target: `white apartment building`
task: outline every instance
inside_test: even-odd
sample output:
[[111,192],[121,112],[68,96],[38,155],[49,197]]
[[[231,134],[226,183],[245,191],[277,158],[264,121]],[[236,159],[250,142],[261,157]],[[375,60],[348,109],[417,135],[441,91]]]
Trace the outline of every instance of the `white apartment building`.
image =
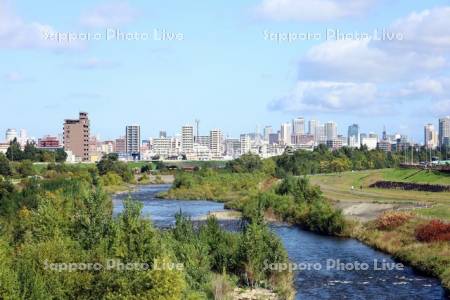
[[223,140],[222,133],[220,129],[214,129],[210,131],[210,144],[209,148],[211,152],[213,159],[219,159],[223,157],[223,153],[222,140]]
[[181,151],[186,154],[191,153],[193,152],[194,140],[194,127],[191,125],[186,125],[182,127],[181,146]]
[[377,148],[378,140],[378,138],[374,137],[372,137],[362,136],[361,141],[361,145],[364,146],[364,145],[367,146],[368,150],[372,150]]
[[295,135],[301,135],[305,134],[305,121],[303,117],[300,117],[293,119],[292,124],[293,132],[291,132]]
[[240,153],[241,155],[249,153],[251,149],[251,143],[250,136],[247,134],[241,134],[240,137]]
[[424,127],[424,146],[428,149],[435,149],[438,145],[439,140],[438,139],[438,135],[433,124],[426,124]]
[[337,140],[337,124],[334,122],[328,122],[324,124],[324,134],[326,138],[327,141]]
[[292,126],[290,123],[285,123],[281,125],[280,136],[280,143],[283,145],[291,145]]

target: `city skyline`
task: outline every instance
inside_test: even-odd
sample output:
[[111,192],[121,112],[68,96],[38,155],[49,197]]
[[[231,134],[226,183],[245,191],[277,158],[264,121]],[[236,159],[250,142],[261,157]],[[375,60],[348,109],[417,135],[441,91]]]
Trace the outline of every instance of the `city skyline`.
[[[311,122],[316,126],[322,126],[323,134],[327,140],[335,139],[339,136],[348,138],[355,133],[349,134],[349,128],[357,125],[358,139],[360,134],[375,134],[380,137],[385,132],[387,127],[384,125],[378,130],[363,128],[356,122],[348,122],[348,124],[340,124],[332,120],[324,121],[326,120],[310,119],[302,116],[298,116],[279,124],[266,124],[263,126],[258,125],[254,126],[254,130],[247,131],[243,130],[234,135],[230,135],[225,128],[218,127],[208,128],[201,128],[201,119],[196,119],[191,122],[177,122],[176,128],[173,133],[168,132],[164,126],[154,127],[151,131],[156,133],[152,135],[140,134],[143,127],[140,122],[123,123],[121,131],[112,136],[104,137],[99,133],[92,130],[92,126],[95,122],[90,124],[90,135],[99,138],[104,141],[113,140],[117,138],[126,137],[129,127],[139,126],[139,140],[142,141],[148,138],[154,138],[164,136],[170,137],[181,136],[184,127],[192,127],[192,132],[193,136],[200,136],[209,135],[212,130],[221,130],[221,135],[225,138],[238,138],[243,134],[258,134],[262,137],[265,137],[264,130],[270,128],[270,134],[278,132],[283,141],[283,127],[286,126],[285,139],[288,136],[313,134],[319,128],[311,128]],[[422,124],[420,132],[416,133],[417,139],[409,135],[404,132],[387,129],[390,134],[401,134],[408,137],[409,142],[425,145],[424,137],[428,134],[424,129],[430,125],[433,131],[439,132],[440,124],[440,120],[450,120],[450,116],[442,116],[433,121]],[[16,127],[8,126],[10,127],[0,128],[0,132],[4,132],[4,139],[0,138],[0,142],[8,140],[8,135],[12,134],[18,137],[24,132],[27,138],[36,139],[47,136],[59,136],[63,137],[64,130],[51,132],[47,132],[41,135],[36,135],[27,128],[20,126]],[[296,123],[301,120],[300,132],[296,127]],[[437,142],[442,142],[438,134]],[[65,121],[73,121],[69,118],[64,118]],[[81,111],[78,113],[83,114],[88,112]],[[90,119],[93,119],[89,112]],[[447,130],[444,135],[448,135]],[[76,117],[76,114],[71,115]]]
[[[143,129],[142,136],[156,136],[161,126],[173,135],[180,125],[169,120],[202,120],[201,128],[226,128],[225,134],[238,137],[241,132],[252,132],[256,126],[277,125],[301,115],[308,119],[332,120],[344,126],[354,123],[377,132],[384,126],[395,132],[402,132],[418,141],[422,139],[423,125],[450,113],[448,50],[450,8],[446,1],[398,1],[394,4],[365,0],[355,9],[352,1],[321,0],[334,9],[320,16],[313,12],[325,10],[306,1],[254,0],[243,3],[186,3],[179,1],[155,5],[146,1],[129,2],[125,1],[105,2],[80,1],[66,4],[43,1],[37,3],[30,1],[13,2],[0,0],[0,50],[2,54],[0,66],[0,99],[9,112],[0,118],[0,128],[33,128],[32,135],[39,136],[56,131],[53,124],[59,124],[61,116],[69,116],[78,111],[88,111],[93,119],[92,130],[106,139],[115,137],[124,124],[140,123]],[[134,41],[114,40],[58,42],[51,39],[52,34],[69,32],[78,33],[105,33],[107,28],[115,28],[123,32],[158,33],[158,39]],[[371,33],[376,29],[390,31],[404,35],[404,40],[379,40],[373,39],[327,40],[323,37],[327,30],[338,29],[340,33]],[[272,40],[279,33],[322,33],[321,39],[290,42]],[[168,41],[170,34],[182,34],[182,38]]]

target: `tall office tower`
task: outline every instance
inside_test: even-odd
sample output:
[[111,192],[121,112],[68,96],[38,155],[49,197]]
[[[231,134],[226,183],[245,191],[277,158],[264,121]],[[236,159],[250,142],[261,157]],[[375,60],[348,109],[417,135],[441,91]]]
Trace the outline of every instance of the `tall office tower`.
[[164,130],[160,130],[159,133],[159,138],[166,138],[167,136],[167,132]]
[[290,123],[285,123],[281,125],[280,136],[280,143],[284,145],[291,145],[292,127]]
[[443,146],[449,147],[450,145],[450,116],[448,116],[439,119],[439,146],[441,147],[445,147]]
[[314,136],[314,140],[317,144],[318,140],[318,133],[319,121],[315,120],[310,120],[308,123],[308,134]]
[[324,133],[327,141],[331,141],[337,139],[337,126],[335,122],[328,122],[324,124]]
[[187,154],[188,153],[192,153],[193,151],[194,137],[194,129],[192,125],[186,125],[182,127],[181,147],[183,153]]
[[360,147],[359,132],[359,125],[357,124],[353,124],[348,127],[348,146],[350,147],[354,147],[358,148]]
[[304,118],[300,117],[293,119],[292,124],[293,131],[293,135],[304,135],[305,133],[305,122]]
[[263,132],[263,137],[265,142],[269,142],[269,137],[272,132],[272,126],[265,126]]
[[222,141],[222,133],[220,129],[214,129],[210,131],[210,145],[209,147],[213,158],[218,158],[222,157],[223,152]]
[[66,119],[64,123],[64,133],[63,137],[64,149],[67,151],[71,151],[72,153],[78,161],[89,161],[89,148],[90,128],[90,124],[87,112],[79,112],[79,119]]
[[129,125],[127,126],[126,127],[126,133],[125,137],[126,143],[126,152],[129,156],[133,157],[134,160],[139,160],[140,158],[140,147],[141,139],[140,126],[138,125]]
[[251,140],[249,135],[247,134],[241,134],[240,137],[240,153],[241,155],[249,153],[251,149]]
[[12,128],[8,129],[7,128],[5,135],[5,139],[7,143],[8,141],[8,143],[18,138],[16,129],[10,129]]
[[269,134],[269,143],[270,145],[279,144],[280,142],[280,137],[279,130],[277,133],[273,133]]
[[436,132],[435,128],[433,124],[426,124],[424,127],[424,146],[428,149],[434,149],[437,147],[438,141],[437,130]]
[[317,144],[326,144],[327,139],[325,129],[325,125],[323,124],[319,124],[317,128]]

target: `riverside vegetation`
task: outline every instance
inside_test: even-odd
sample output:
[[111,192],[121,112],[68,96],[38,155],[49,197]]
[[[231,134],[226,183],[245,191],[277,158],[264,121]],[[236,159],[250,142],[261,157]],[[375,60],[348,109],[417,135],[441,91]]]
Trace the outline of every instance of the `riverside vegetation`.
[[[241,232],[233,233],[221,229],[216,219],[210,218],[197,229],[185,215],[177,215],[175,228],[163,231],[153,227],[151,220],[141,218],[142,204],[131,199],[124,201],[124,211],[115,218],[112,214],[112,204],[110,196],[104,189],[105,184],[134,181],[131,169],[113,157],[107,157],[95,166],[48,165],[45,169],[33,170],[37,176],[16,173],[14,184],[11,175],[5,174],[0,180],[0,298],[7,299],[226,299],[236,287],[263,287],[274,291],[283,299],[291,299],[293,295],[290,273],[267,270],[263,268],[265,260],[282,263],[288,263],[287,255],[280,241],[259,218],[249,219]],[[9,167],[12,163],[0,153],[0,161]],[[117,268],[107,269],[110,260],[118,261]],[[142,267],[120,268],[121,265]]]
[[[334,208],[330,198],[323,196],[319,187],[311,185],[306,177],[292,175],[302,175],[321,170],[327,172],[337,171],[343,172],[364,162],[366,167],[376,168],[395,167],[401,159],[398,155],[375,151],[343,149],[335,152],[318,148],[313,152],[299,151],[272,159],[260,160],[257,156],[249,154],[230,162],[224,170],[216,170],[206,169],[191,173],[181,172],[177,174],[173,188],[159,196],[174,199],[207,199],[225,202],[226,207],[242,211],[244,218],[262,218],[275,219],[288,222],[317,233],[355,238],[375,248],[384,251],[426,273],[440,278],[445,288],[450,289],[450,226],[440,226],[437,239],[428,241],[418,238],[417,232],[426,228],[432,233],[438,225],[428,225],[441,221],[436,220],[432,221],[414,212],[405,214],[396,212],[381,216],[377,220],[365,223],[361,223],[344,219],[341,211]],[[321,169],[321,166],[335,166],[330,169]],[[434,174],[433,180],[437,180],[438,174]],[[443,204],[448,208],[448,201]],[[443,174],[440,178],[446,178]]]

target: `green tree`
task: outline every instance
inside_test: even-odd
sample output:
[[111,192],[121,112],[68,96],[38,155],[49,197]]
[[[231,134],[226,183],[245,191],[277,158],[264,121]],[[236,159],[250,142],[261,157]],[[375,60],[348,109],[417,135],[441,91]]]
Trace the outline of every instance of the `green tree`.
[[12,171],[9,160],[7,159],[3,153],[0,153],[0,175],[5,176],[10,176],[12,175]]
[[57,149],[55,152],[55,161],[61,163],[66,161],[67,159],[67,154],[64,150],[64,149],[60,148],[62,149]]
[[7,158],[11,161],[19,161],[23,159],[23,152],[21,149],[21,147],[16,138],[14,138],[14,140],[10,142],[10,145],[6,153]]
[[28,177],[36,174],[32,161],[28,160],[24,160],[16,164],[15,167],[16,172],[22,177]]

